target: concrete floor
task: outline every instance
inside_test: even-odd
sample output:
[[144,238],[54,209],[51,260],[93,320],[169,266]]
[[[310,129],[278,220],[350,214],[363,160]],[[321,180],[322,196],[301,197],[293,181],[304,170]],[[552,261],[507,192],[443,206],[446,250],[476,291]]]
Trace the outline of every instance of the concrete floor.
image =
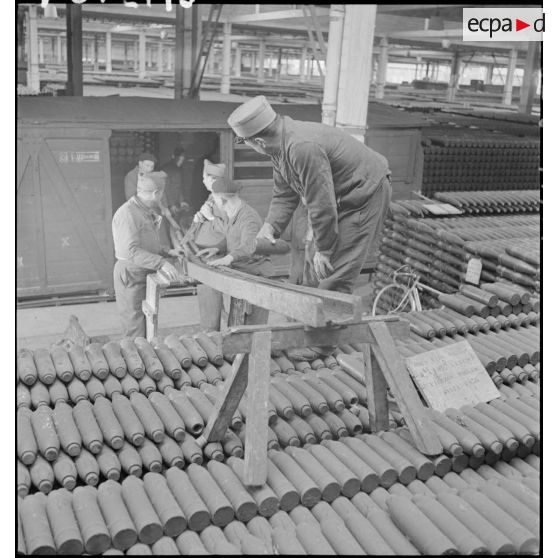
[[[17,323],[16,332],[18,348],[24,347],[32,349],[51,346],[51,344],[61,340],[66,329],[71,315],[75,315],[84,330],[89,337],[98,337],[103,339],[123,337],[115,302],[98,302],[94,303],[23,309],[17,310],[16,317]],[[162,298],[160,304],[159,326],[161,335],[172,329],[177,330],[181,333],[193,330],[199,323],[199,313],[197,295],[175,296]]]

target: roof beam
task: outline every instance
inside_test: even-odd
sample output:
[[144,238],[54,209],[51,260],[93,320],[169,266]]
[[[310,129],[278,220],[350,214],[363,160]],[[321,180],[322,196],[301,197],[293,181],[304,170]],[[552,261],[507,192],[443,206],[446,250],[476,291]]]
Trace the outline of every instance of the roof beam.
[[[304,11],[300,9],[294,10],[286,10],[266,12],[235,16],[230,16],[227,21],[230,23],[251,23],[266,22],[282,20],[305,18]],[[327,18],[329,19],[329,12],[326,13],[318,14],[318,17]]]

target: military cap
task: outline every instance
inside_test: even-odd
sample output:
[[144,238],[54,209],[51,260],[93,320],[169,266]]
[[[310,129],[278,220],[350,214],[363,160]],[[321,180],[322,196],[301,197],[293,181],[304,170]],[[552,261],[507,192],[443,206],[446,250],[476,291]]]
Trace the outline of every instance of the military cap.
[[271,106],[265,96],[261,95],[249,100],[238,107],[232,112],[227,121],[229,125],[238,137],[249,138],[254,136],[269,126],[276,118],[277,114]]
[[137,191],[150,192],[156,190],[160,190],[165,188],[166,184],[167,174],[162,171],[156,171],[154,172],[147,173],[138,176]]
[[148,160],[154,162],[152,163],[156,163],[156,158],[152,153],[148,152],[142,152],[138,157],[138,161],[144,161]]
[[212,176],[217,177],[224,177],[226,173],[226,165],[223,163],[219,163],[217,164],[213,163],[207,159],[204,159],[204,172]]
[[218,194],[237,194],[241,187],[241,183],[230,179],[225,177],[221,177],[216,179],[212,186],[212,192]]

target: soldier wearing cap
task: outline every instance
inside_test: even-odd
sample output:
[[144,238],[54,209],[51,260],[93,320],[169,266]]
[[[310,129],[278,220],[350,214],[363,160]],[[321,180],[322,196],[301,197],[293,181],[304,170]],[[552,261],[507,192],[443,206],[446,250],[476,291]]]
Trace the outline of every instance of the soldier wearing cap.
[[130,171],[127,174],[124,181],[125,189],[125,197],[127,201],[135,195],[136,195],[139,176],[152,172],[155,166],[156,160],[155,156],[148,152],[144,152],[139,155],[137,165]]
[[274,188],[268,214],[258,236],[272,241],[284,231],[300,201],[306,206],[312,242],[308,244],[305,284],[314,284],[323,289],[352,293],[374,238],[380,234],[389,206],[391,195],[390,172],[386,158],[339,129],[318,123],[298,121],[285,116],[278,116],[264,96],[258,96],[239,106],[228,118],[228,123],[237,136],[235,141],[244,143],[259,153],[269,156],[273,164]]
[[146,337],[145,320],[141,306],[146,294],[146,276],[161,268],[172,280],[178,279],[179,273],[172,263],[166,257],[177,256],[174,250],[166,250],[160,241],[159,233],[162,217],[157,211],[165,188],[166,174],[162,172],[150,172],[138,177],[137,192],[116,211],[112,223],[112,229],[116,259],[113,275],[116,301],[124,335],[134,338],[138,336]]
[[[273,266],[269,257],[256,254],[256,237],[263,223],[257,212],[239,197],[240,184],[224,176],[215,179],[211,184],[212,196],[215,206],[221,217],[215,218],[221,221],[226,243],[225,247],[218,246],[203,249],[196,254],[207,259],[208,266],[227,266],[254,275],[269,277],[273,272]],[[267,310],[251,305],[250,314],[246,317],[245,324],[267,323]],[[204,308],[204,298],[209,297],[222,299],[216,293],[206,289],[198,289],[198,296],[200,300],[200,308]],[[207,317],[202,317],[202,326],[208,321]],[[215,319],[215,329],[219,322]]]

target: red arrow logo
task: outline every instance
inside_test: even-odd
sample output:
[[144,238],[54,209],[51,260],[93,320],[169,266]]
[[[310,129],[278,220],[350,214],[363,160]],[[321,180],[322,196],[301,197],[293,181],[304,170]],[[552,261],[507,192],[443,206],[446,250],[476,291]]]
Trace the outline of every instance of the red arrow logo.
[[516,18],[516,31],[520,31],[526,28],[531,26],[531,25],[521,20]]

